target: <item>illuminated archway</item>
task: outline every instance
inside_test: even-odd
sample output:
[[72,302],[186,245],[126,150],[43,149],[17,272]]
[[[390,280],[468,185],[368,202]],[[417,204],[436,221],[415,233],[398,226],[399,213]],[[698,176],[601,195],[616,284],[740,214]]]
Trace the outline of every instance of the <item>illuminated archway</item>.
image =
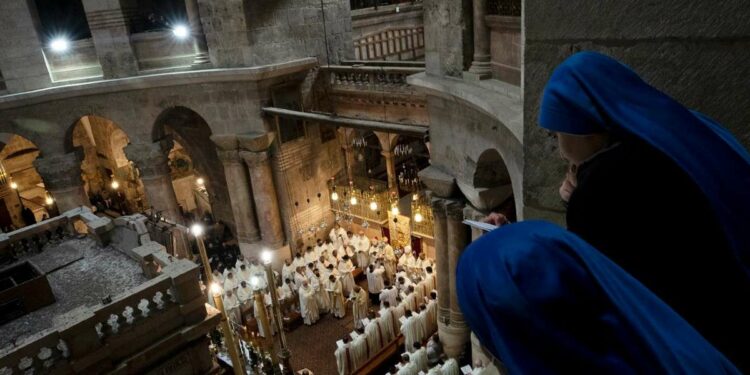
[[56,214],[54,203],[46,189],[42,178],[32,163],[39,157],[40,152],[36,145],[29,140],[16,134],[0,133],[0,227],[4,231],[29,225]]

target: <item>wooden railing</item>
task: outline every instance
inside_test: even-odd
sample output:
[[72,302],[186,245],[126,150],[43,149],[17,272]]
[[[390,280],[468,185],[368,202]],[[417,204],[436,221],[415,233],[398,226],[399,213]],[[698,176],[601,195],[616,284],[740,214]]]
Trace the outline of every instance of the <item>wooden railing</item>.
[[404,337],[400,333],[397,337],[385,346],[373,356],[370,357],[364,364],[351,373],[354,375],[362,375],[373,374],[387,361],[391,360],[395,356],[402,352],[404,343]]
[[354,41],[355,60],[415,60],[424,56],[424,48],[425,44],[423,27],[410,27],[408,28],[392,28],[368,35]]

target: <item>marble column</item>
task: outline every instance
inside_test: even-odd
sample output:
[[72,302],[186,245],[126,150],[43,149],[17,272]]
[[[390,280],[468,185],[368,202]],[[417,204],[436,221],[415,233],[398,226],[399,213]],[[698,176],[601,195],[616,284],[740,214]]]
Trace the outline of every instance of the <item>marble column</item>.
[[476,79],[481,79],[490,78],[492,74],[491,65],[490,40],[490,33],[485,20],[486,12],[486,4],[487,0],[473,0],[473,34],[474,48],[473,61],[469,71],[469,77]]
[[240,155],[245,161],[247,165],[252,189],[252,194],[256,205],[258,221],[263,242],[268,246],[274,249],[278,249],[284,245],[284,238],[278,199],[274,182],[271,162],[268,151],[255,152],[241,151]]
[[435,249],[436,273],[438,297],[438,321],[447,324],[450,317],[450,295],[451,293],[449,280],[450,276],[448,249],[447,226],[447,218],[444,199],[432,199],[431,204],[433,219],[433,230]]
[[81,176],[81,163],[83,156],[80,151],[61,155],[49,155],[41,158],[37,158],[33,163],[37,171],[41,176],[47,190],[52,196],[60,213],[82,206],[90,207],[91,205],[84,188]]
[[193,64],[198,66],[210,63],[206,38],[202,27],[198,4],[197,0],[186,0],[185,2],[186,10],[194,43],[195,53],[195,58]]
[[446,204],[447,220],[448,257],[449,269],[450,301],[450,323],[446,332],[447,336],[444,341],[444,347],[446,354],[450,357],[459,357],[464,353],[465,346],[469,339],[470,331],[463,318],[459,305],[456,286],[456,269],[460,255],[469,243],[470,239],[470,232],[468,227],[462,223],[464,219],[464,203],[452,201]]
[[124,151],[128,159],[133,162],[138,169],[149,203],[157,211],[161,211],[163,216],[168,219],[179,223],[183,222],[173,185],[168,162],[168,155],[173,146],[173,141],[170,139],[165,139],[156,143],[140,144],[131,144],[125,147]]
[[250,186],[247,169],[244,165],[239,151],[235,150],[225,150],[217,149],[218,156],[223,165],[226,178],[226,186],[228,191],[236,228],[237,238],[241,245],[254,243],[260,240],[258,225],[253,200],[253,196]]
[[388,188],[392,190],[397,188],[396,177],[396,171],[394,155],[393,151],[382,151],[381,154],[385,159],[387,172]]

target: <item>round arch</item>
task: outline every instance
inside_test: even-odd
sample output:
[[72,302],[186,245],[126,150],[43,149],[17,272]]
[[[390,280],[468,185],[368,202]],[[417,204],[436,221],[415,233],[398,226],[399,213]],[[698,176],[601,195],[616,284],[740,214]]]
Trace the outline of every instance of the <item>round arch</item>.
[[19,228],[42,220],[55,214],[54,207],[54,202],[50,200],[50,196],[45,187],[43,179],[34,165],[34,161],[40,156],[40,150],[34,142],[18,134],[6,133],[0,133],[0,227],[4,230],[14,227]]
[[92,204],[101,210],[109,210],[122,214],[128,214],[142,211],[148,205],[143,185],[132,164],[125,154],[124,149],[129,143],[130,139],[123,129],[113,121],[105,117],[94,115],[87,115],[80,118],[68,131],[69,137],[66,141],[72,149],[83,149],[83,159],[81,163],[81,175],[84,185],[84,189]]
[[[182,150],[189,158],[196,173],[193,179],[203,178],[211,212],[215,219],[223,221],[234,228],[234,219],[229,197],[223,165],[220,160],[215,146],[210,137],[213,133],[210,126],[202,115],[192,109],[182,106],[175,106],[163,110],[157,117],[154,123],[151,134],[154,142],[170,137],[175,141],[175,148],[170,152],[171,160],[175,161],[176,153]],[[174,184],[178,200],[184,209],[192,205],[184,203],[186,199],[195,199],[190,196],[191,192],[184,192],[185,188]]]

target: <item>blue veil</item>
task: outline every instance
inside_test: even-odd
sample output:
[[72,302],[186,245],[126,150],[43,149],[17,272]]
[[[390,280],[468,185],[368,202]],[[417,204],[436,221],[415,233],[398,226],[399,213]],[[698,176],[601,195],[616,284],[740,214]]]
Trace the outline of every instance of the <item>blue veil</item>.
[[716,349],[674,311],[635,279],[576,235],[550,223],[538,221],[527,221],[504,226],[481,237],[470,245],[460,258],[457,268],[456,285],[461,309],[471,329],[489,351],[503,362],[511,374],[585,373],[590,374],[740,374],[738,370]]
[[708,199],[735,255],[748,275],[750,262],[750,154],[730,133],[717,123],[701,113],[689,110],[667,95],[649,85],[627,66],[607,56],[592,52],[583,52],[571,56],[555,70],[544,91],[539,118],[540,126],[551,131],[580,135],[607,132],[638,137],[666,155],[686,172]]

